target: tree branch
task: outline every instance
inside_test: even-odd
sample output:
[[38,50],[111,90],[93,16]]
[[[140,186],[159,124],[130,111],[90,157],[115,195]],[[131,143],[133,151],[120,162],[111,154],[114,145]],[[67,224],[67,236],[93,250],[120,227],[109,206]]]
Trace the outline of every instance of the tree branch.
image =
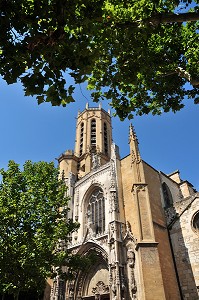
[[199,12],[188,12],[190,13],[174,14],[160,14],[155,16],[148,19],[149,23],[151,23],[155,25],[158,25],[162,23],[164,24],[167,23],[178,23],[194,21],[198,21],[199,19]]
[[[191,22],[195,21],[199,21],[199,12],[190,12],[188,13],[176,14],[172,13],[166,14],[158,14],[151,17],[147,19],[143,20],[138,20],[133,22],[129,21],[127,21],[123,23],[116,23],[116,27],[124,28],[133,27],[138,27],[142,25],[140,24],[145,24],[151,26],[156,26],[160,24],[175,23]],[[106,24],[110,24],[108,21]]]
[[187,79],[190,83],[190,84],[194,86],[198,86],[199,84],[199,79],[195,79],[191,78],[191,77],[190,73],[189,73],[181,67],[177,67],[175,70],[167,73],[163,74],[164,77],[167,76],[173,75],[177,73],[181,78],[183,78]]

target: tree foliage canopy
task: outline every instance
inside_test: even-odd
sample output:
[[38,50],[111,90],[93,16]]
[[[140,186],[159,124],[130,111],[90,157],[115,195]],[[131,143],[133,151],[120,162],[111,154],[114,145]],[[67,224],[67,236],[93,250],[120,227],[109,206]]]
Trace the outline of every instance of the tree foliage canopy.
[[54,105],[65,105],[73,100],[74,86],[67,84],[64,74],[66,72],[74,79],[75,83],[81,83],[87,81],[89,89],[93,90],[92,97],[95,102],[100,99],[110,99],[112,105],[121,119],[127,117],[131,118],[131,113],[140,115],[150,113],[159,114],[162,110],[166,112],[170,110],[177,111],[183,107],[182,101],[185,96],[194,99],[195,103],[199,103],[199,39],[198,35],[199,23],[198,1],[184,0],[139,0],[14,0],[2,0],[0,6],[0,52],[0,74],[9,84],[20,80],[24,87],[25,95],[37,95],[38,103],[50,102]]
[[[48,163],[44,162],[34,163],[27,161],[24,165],[22,172],[14,161],[9,161],[8,170],[1,170],[2,182],[0,185],[0,294],[7,293],[17,295],[21,292],[25,292],[34,289],[39,293],[44,289],[45,281],[47,277],[56,275],[52,266],[56,266],[56,272],[64,275],[61,266],[67,266],[72,272],[72,267],[77,268],[78,258],[67,252],[62,246],[67,244],[67,238],[70,233],[78,228],[78,224],[73,223],[71,220],[66,221],[68,197],[66,195],[66,187],[62,180],[58,180],[58,172],[53,163]],[[59,241],[61,241],[62,247],[60,247]]]

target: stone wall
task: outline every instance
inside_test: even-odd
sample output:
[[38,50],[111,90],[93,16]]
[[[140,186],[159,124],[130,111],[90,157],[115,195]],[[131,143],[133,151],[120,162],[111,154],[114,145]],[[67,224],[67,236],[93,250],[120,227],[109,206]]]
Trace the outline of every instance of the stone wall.
[[[158,249],[161,269],[166,297],[166,299],[176,299],[174,300],[180,299],[180,296],[172,257],[166,222],[161,197],[162,199],[161,192],[161,183],[159,173],[149,165],[146,163],[144,163],[144,169],[146,181],[148,184],[149,197],[151,205],[152,218],[153,222],[155,237],[155,241],[158,242]],[[173,191],[175,191],[174,195],[179,195],[178,194],[174,186]],[[172,181],[169,185],[171,186]]]
[[199,207],[199,198],[197,194],[196,196],[183,200],[181,207],[176,207],[176,211],[180,216],[176,219],[171,227],[170,232],[173,249],[175,257],[176,265],[178,270],[178,274],[181,286],[183,297],[184,300],[188,300],[189,299],[194,300],[199,299],[199,235],[199,231],[193,228],[193,218],[196,213],[198,213]]

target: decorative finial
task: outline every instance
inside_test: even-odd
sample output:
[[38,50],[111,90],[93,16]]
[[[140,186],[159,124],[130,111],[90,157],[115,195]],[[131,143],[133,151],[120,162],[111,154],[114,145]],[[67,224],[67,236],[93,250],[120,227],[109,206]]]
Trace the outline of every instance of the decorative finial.
[[132,141],[130,140],[137,141],[137,144],[139,144],[135,131],[134,127],[133,127],[132,123],[130,123],[129,130],[129,143]]
[[138,145],[139,143],[133,126],[131,125],[133,124],[130,124],[129,133],[129,139],[130,151],[132,158],[132,163],[140,163],[141,159]]

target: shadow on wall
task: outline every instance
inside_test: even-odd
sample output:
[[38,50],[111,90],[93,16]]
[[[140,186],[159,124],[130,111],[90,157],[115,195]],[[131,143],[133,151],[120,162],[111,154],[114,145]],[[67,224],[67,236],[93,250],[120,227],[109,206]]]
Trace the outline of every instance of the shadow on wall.
[[[168,217],[168,230],[170,238],[172,254],[173,254],[177,278],[182,300],[199,300],[199,286],[196,285],[196,265],[199,269],[199,238],[197,234],[193,229],[191,220],[194,213],[194,211],[190,203],[190,198],[181,201],[181,202],[183,208],[180,214],[179,212],[179,207],[176,208],[175,205],[170,207],[165,210]],[[199,211],[198,214],[199,217]]]

